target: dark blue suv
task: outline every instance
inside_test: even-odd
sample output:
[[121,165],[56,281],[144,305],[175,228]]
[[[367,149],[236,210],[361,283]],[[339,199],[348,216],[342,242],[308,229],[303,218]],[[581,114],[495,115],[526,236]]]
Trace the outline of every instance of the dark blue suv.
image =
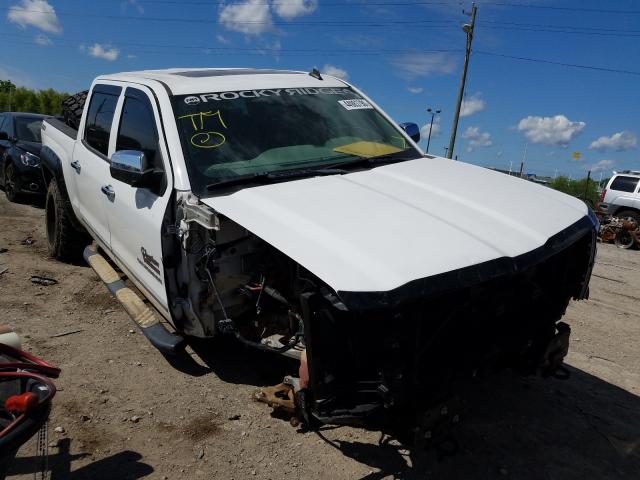
[[5,112],[0,114],[0,183],[4,188],[6,196],[11,201],[15,201],[22,193],[27,193],[44,195],[45,191],[40,165],[41,137],[41,130],[42,120],[49,117],[41,114]]

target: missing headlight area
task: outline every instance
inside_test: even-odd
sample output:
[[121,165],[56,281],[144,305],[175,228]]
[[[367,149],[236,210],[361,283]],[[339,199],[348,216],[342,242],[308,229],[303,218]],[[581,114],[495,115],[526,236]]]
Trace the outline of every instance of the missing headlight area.
[[323,424],[358,424],[389,421],[412,427],[420,424],[429,430],[434,422],[424,422],[436,410],[437,423],[454,424],[458,418],[451,407],[457,381],[510,367],[525,374],[562,375],[562,362],[567,353],[570,328],[560,321],[570,300],[585,297],[595,248],[595,235],[586,218],[551,239],[545,245],[518,258],[505,258],[410,282],[391,292],[337,292],[294,260],[232,220],[219,215],[214,229],[193,221],[165,237],[166,248],[172,251],[171,242],[180,242],[181,257],[165,263],[169,287],[173,294],[172,313],[178,330],[198,337],[233,336],[243,345],[289,357],[291,364],[283,373],[283,384],[256,392],[256,399],[290,415],[294,424],[302,423],[311,429]]

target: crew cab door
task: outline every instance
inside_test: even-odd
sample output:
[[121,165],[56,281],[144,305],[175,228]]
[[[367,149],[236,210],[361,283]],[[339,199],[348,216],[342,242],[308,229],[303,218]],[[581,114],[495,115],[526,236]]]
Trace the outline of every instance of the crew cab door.
[[78,194],[74,205],[82,218],[86,227],[94,237],[101,242],[104,248],[110,248],[110,235],[106,209],[107,205],[113,202],[109,163],[110,146],[115,114],[122,90],[122,86],[103,84],[95,84],[92,90],[84,120],[80,127],[82,134],[74,149],[72,158],[70,171],[76,185]]
[[136,187],[113,178],[110,174],[106,177],[114,192],[113,200],[107,206],[107,215],[111,233],[111,246],[114,253],[124,266],[147,291],[155,302],[166,308],[168,304],[165,285],[161,239],[162,223],[172,191],[172,181],[171,170],[157,104],[152,92],[146,86],[126,86],[123,100],[119,106],[116,118],[113,143],[113,152],[128,150],[143,152],[158,175],[158,184],[149,188]]

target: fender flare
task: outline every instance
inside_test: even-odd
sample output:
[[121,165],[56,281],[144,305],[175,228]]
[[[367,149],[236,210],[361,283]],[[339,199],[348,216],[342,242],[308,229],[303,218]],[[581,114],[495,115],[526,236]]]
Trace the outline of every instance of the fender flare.
[[67,190],[61,160],[57,154],[49,147],[45,145],[42,148],[40,156],[41,167],[45,188],[48,189],[49,183],[55,178],[64,201],[64,207],[75,229],[82,232],[87,231],[77,218],[73,210]]

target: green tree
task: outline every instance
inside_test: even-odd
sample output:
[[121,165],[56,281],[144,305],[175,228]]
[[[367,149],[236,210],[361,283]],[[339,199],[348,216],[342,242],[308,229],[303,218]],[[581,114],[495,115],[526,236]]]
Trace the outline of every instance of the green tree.
[[41,90],[37,91],[23,87],[16,87],[10,80],[0,80],[0,110],[9,111],[39,113],[50,115],[60,115],[62,101],[69,96],[67,93],[56,91],[52,89]]
[[548,184],[549,187],[570,195],[583,199],[591,206],[595,206],[599,200],[599,195],[597,187],[597,182],[592,179],[585,178],[578,180],[571,180],[564,176],[559,176]]

